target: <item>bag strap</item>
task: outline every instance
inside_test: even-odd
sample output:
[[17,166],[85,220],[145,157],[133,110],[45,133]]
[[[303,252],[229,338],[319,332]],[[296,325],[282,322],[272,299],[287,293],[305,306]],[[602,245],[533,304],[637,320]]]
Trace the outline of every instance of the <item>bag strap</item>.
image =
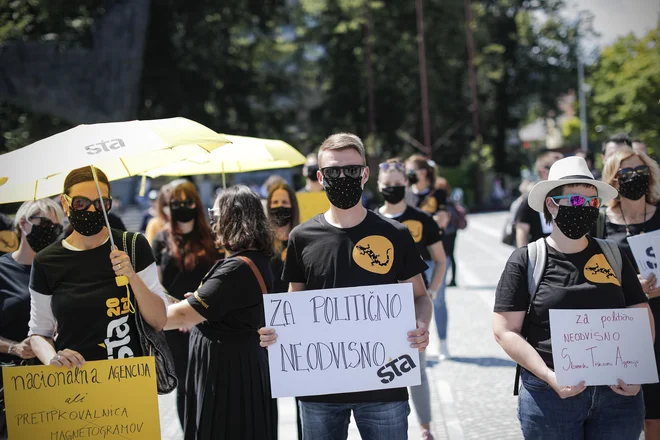
[[[528,258],[527,276],[528,280],[528,284],[529,304],[523,322],[521,330],[521,335],[526,341],[529,324],[529,317],[532,305],[536,295],[547,264],[547,246],[544,238],[541,238],[536,241],[528,244],[527,250]],[[521,372],[521,366],[517,364],[513,392],[514,396],[518,395]]]
[[621,252],[617,244],[612,241],[603,239],[595,238],[596,241],[600,247],[608,262],[612,267],[619,282],[623,281],[622,280],[622,267],[623,265]]
[[594,238],[603,239],[605,235],[606,215],[606,208],[599,210],[599,215],[597,220],[596,231],[596,237]]
[[255,276],[258,282],[263,295],[268,294],[266,285],[264,280],[260,272],[252,260],[247,257],[243,256],[237,256],[237,258],[248,264]]

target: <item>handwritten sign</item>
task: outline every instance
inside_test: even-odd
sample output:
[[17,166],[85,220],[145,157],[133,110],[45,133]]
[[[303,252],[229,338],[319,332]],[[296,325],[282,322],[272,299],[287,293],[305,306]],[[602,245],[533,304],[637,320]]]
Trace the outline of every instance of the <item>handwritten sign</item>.
[[78,369],[48,366],[10,367],[2,369],[6,402],[6,411],[9,440],[37,439],[64,440],[82,438],[103,439],[160,440],[160,429],[154,357],[140,357],[115,360],[88,362]]
[[300,222],[303,223],[317,215],[328,211],[330,207],[329,201],[325,192],[319,192],[297,193],[296,197],[298,201],[300,213]]
[[401,284],[307,291],[283,294],[273,294],[264,296],[264,307],[267,327],[275,328],[278,335],[277,343],[269,347],[269,358],[272,396],[277,397],[304,396],[342,393],[412,386],[420,384],[420,367],[418,351],[410,347],[407,332],[416,329],[412,284]]
[[[660,249],[660,235],[656,236],[653,236],[651,240],[654,252],[655,255],[659,255]],[[658,280],[660,280],[660,268],[659,269],[656,264],[656,267],[655,273],[657,281]],[[658,284],[656,280],[656,288]]]
[[624,309],[550,310],[550,322],[553,360],[558,383],[562,386],[574,386],[584,380],[587,385],[616,385],[619,378],[628,384],[658,383],[658,376],[647,309],[635,308]]
[[657,270],[657,264],[656,255],[653,246],[652,241],[654,237],[660,237],[660,230],[654,231],[634,236],[627,237],[627,239],[641,275],[646,279]]

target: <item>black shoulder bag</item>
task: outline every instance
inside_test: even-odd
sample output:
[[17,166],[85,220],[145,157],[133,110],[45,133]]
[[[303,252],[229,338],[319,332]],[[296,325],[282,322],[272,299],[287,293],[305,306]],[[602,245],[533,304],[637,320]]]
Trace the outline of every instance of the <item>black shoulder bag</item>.
[[[134,301],[135,317],[136,326],[139,334],[140,343],[144,356],[154,356],[155,360],[156,370],[157,389],[159,394],[168,394],[177,388],[178,382],[175,370],[173,358],[163,331],[157,331],[146,322],[139,311],[137,300]],[[136,242],[138,233],[134,233],[132,237],[130,257],[133,268],[136,272]],[[124,232],[122,238],[124,251],[128,254],[127,241],[128,232]]]

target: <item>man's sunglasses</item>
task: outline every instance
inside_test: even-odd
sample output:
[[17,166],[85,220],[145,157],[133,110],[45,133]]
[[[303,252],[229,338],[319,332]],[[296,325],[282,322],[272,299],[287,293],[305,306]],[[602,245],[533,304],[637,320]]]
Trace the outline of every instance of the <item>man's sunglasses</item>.
[[620,179],[625,182],[633,178],[634,175],[646,176],[650,174],[650,170],[648,166],[642,165],[634,168],[629,167],[619,169],[617,174]]
[[570,194],[568,195],[555,196],[551,197],[559,207],[557,200],[568,199],[569,201],[569,206],[574,207],[578,207],[589,206],[595,208],[600,208],[602,204],[602,197],[589,197],[577,194]]
[[170,200],[170,208],[173,210],[184,208],[192,208],[195,203],[194,200],[190,199],[180,201],[178,200]]
[[387,172],[388,171],[394,170],[399,171],[405,173],[405,165],[399,162],[395,162],[391,163],[385,162],[384,163],[380,163],[379,166],[380,170]]
[[346,165],[348,166],[325,167],[320,169],[321,173],[325,179],[335,179],[340,177],[342,170],[345,177],[356,178],[361,177],[363,169],[367,166],[359,165]]
[[[64,198],[74,211],[85,211],[93,204],[97,212],[98,211],[102,211],[101,203],[101,199],[91,200],[86,197],[82,196],[77,196],[71,197],[65,194],[64,193]],[[103,203],[106,211],[110,211],[112,204],[112,197],[103,198]]]

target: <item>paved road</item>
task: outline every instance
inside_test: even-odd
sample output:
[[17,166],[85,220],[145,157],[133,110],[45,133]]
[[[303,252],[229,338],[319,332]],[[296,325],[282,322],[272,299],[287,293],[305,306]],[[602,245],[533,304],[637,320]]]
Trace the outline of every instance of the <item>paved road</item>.
[[[500,237],[506,214],[497,213],[470,216],[468,229],[459,234],[457,249],[458,287],[448,289],[447,296],[449,315],[449,348],[452,355],[452,360],[437,362],[438,347],[435,329],[429,351],[429,359],[432,365],[429,369],[434,422],[433,429],[436,439],[462,440],[467,439],[522,439],[516,415],[517,401],[511,394],[515,367],[494,340],[491,329],[491,316],[495,287],[505,263],[513,249],[500,243]],[[294,399],[281,399],[279,403],[280,410],[279,429],[281,440],[296,439]],[[182,438],[175,424],[176,417],[172,407],[172,399],[161,398],[163,438],[173,440]],[[413,409],[409,421],[409,439],[420,439],[420,432]],[[360,439],[359,433],[352,422],[349,433],[349,439]]]

